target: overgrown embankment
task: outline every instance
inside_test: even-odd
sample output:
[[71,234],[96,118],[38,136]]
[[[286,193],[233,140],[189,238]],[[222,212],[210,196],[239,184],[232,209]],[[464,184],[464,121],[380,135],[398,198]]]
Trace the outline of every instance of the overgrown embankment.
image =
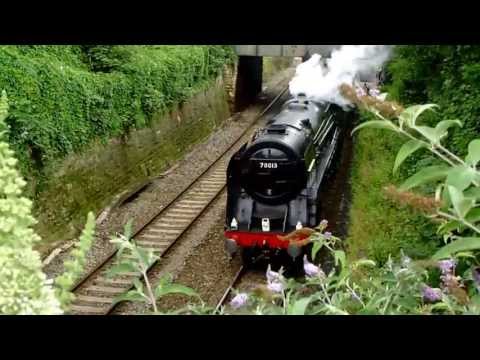
[[[386,197],[385,187],[398,182],[402,175],[394,176],[392,172],[395,157],[402,144],[401,139],[395,134],[386,131],[375,129],[365,129],[355,134],[352,174],[352,202],[350,215],[349,234],[347,241],[350,255],[354,258],[366,257],[382,264],[388,259],[389,254],[396,255],[402,248],[408,256],[419,258],[429,256],[438,244],[435,240],[435,227],[423,216],[406,207],[392,201]],[[373,115],[361,112],[360,121],[373,120]]]
[[45,168],[69,154],[83,149],[95,139],[106,140],[113,137],[126,134],[131,130],[148,126],[154,118],[193,95],[200,88],[219,75],[224,65],[234,57],[229,48],[218,46],[0,46],[0,88],[6,90],[10,101],[10,113],[6,123],[10,126],[9,139],[19,159],[22,172],[29,180],[38,182]]
[[[389,253],[396,256],[401,248],[409,255],[419,257],[429,256],[441,242],[435,232],[435,226],[411,210],[387,199],[383,190],[389,184],[397,184],[422,168],[433,164],[436,160],[425,151],[420,151],[409,158],[402,166],[398,175],[394,177],[392,171],[395,157],[402,143],[398,136],[385,131],[367,129],[357,134],[355,142],[352,186],[353,190],[349,244],[353,256],[365,255],[376,260],[385,261]],[[428,103],[438,104],[437,114],[426,116],[425,123],[430,125],[429,121],[444,119],[460,119],[464,127],[452,129],[451,135],[442,142],[455,153],[464,156],[470,141],[479,137],[480,129],[480,46],[433,46],[396,46],[394,57],[388,66],[388,79],[385,88],[392,98],[405,105]],[[361,121],[369,120],[370,115],[362,114]]]
[[0,88],[7,91],[11,110],[7,120],[9,141],[20,161],[19,165],[29,184],[29,195],[35,199],[36,214],[40,222],[38,229],[45,241],[62,240],[75,233],[77,227],[81,229],[87,210],[97,211],[107,204],[115,193],[160,171],[184,153],[190,145],[204,138],[218,125],[218,120],[229,116],[228,101],[221,75],[225,65],[233,63],[234,55],[231,49],[225,46],[0,46]]

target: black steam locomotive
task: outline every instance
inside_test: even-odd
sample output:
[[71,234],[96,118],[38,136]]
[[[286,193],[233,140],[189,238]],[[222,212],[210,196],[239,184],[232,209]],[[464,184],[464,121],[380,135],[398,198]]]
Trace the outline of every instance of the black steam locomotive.
[[346,113],[334,104],[322,104],[311,101],[301,95],[286,102],[279,113],[231,158],[227,172],[227,185],[228,193],[225,232],[225,248],[231,256],[241,248],[250,258],[255,251],[265,254],[286,251],[294,259],[299,257],[303,250],[284,240],[283,236],[303,227],[315,227],[320,223],[319,212],[321,201],[319,195],[322,185],[331,173],[332,161],[339,148],[346,119]]

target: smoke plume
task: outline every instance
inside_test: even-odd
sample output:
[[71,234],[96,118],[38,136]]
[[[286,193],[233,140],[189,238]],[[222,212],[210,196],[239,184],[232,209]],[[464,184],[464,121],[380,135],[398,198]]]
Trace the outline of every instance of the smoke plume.
[[290,83],[290,93],[294,96],[301,94],[314,101],[321,102],[330,102],[338,105],[347,110],[353,106],[350,102],[341,95],[339,88],[342,84],[347,84],[353,86],[359,81],[365,79],[374,79],[377,72],[388,59],[391,52],[391,47],[384,45],[344,45],[339,49],[333,51],[330,58],[324,60],[321,55],[315,54],[307,61],[299,65],[296,70],[296,74]]

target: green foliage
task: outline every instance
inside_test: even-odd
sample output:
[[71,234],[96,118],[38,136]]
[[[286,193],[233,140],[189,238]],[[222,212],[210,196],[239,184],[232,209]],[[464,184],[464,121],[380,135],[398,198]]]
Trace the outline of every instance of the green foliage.
[[[433,255],[435,259],[447,258],[468,251],[469,257],[476,260],[480,253],[480,222],[478,196],[478,191],[480,187],[480,173],[476,166],[479,156],[478,140],[472,140],[469,145],[466,159],[461,158],[442,145],[442,140],[447,134],[452,121],[440,121],[435,128],[426,126],[418,125],[417,118],[431,106],[413,106],[406,109],[398,117],[398,121],[382,118],[383,122],[388,123],[393,132],[398,136],[424,143],[426,149],[443,162],[443,166],[433,166],[421,169],[405,181],[400,187],[401,191],[417,188],[425,183],[434,183],[436,188],[435,195],[436,204],[430,210],[431,216],[441,223],[437,231],[443,235],[444,240],[451,242]],[[376,128],[373,122],[367,122],[353,131],[370,127]]]
[[73,253],[75,260],[64,263],[67,271],[56,280],[56,290],[52,285],[53,281],[47,280],[45,275],[42,271],[42,265],[39,253],[32,248],[41,239],[31,228],[36,222],[31,214],[32,202],[21,195],[23,188],[26,184],[15,167],[17,163],[13,152],[4,140],[5,131],[6,127],[4,121],[8,113],[8,105],[5,90],[0,99],[0,280],[0,314],[42,314],[49,315],[62,314],[67,307],[73,295],[69,293],[69,288],[84,266],[86,253],[90,248],[93,236],[94,219],[92,213],[79,243]]
[[478,120],[480,116],[480,45],[449,45],[411,46],[396,46],[395,55],[388,68],[393,82],[386,88],[393,97],[405,104],[432,102],[439,105],[439,117],[446,119],[458,119],[464,126],[460,129],[456,129],[449,137],[445,143],[452,151],[464,155],[467,149],[468,143],[480,133],[480,124]]
[[63,309],[67,311],[74,298],[74,296],[71,290],[75,283],[83,272],[86,262],[86,256],[93,243],[95,227],[95,218],[93,214],[89,212],[86,225],[74,249],[71,254],[72,258],[65,261],[64,266],[65,272],[55,279],[56,291],[56,295],[61,303]]
[[[393,134],[383,130],[366,129],[359,132],[355,137],[355,148],[352,169],[352,202],[350,214],[349,236],[346,241],[349,250],[348,255],[353,258],[369,257],[381,264],[386,262],[390,254],[396,256],[402,248],[410,257],[428,257],[434,252],[438,244],[432,239],[436,233],[435,228],[430,221],[406,206],[393,202],[385,196],[384,188],[389,185],[405,177],[405,173],[401,171],[392,176],[392,169],[395,163],[396,155],[402,145],[401,141]],[[364,112],[360,114],[362,123],[376,119],[373,114]]]
[[110,72],[119,69],[121,65],[129,60],[130,56],[130,52],[123,47],[109,45],[105,46],[87,45],[81,47],[85,57],[85,61],[89,64],[90,69],[95,72]]
[[[454,185],[462,190],[472,183],[474,174],[468,167],[458,166],[448,171],[444,166],[434,175],[432,169],[439,169],[440,163],[438,157],[428,151],[430,143],[441,144],[460,156],[470,155],[465,158],[465,162],[470,165],[477,161],[476,155],[478,143],[472,141],[479,135],[480,97],[479,83],[480,77],[480,46],[457,46],[443,45],[415,46],[396,46],[393,59],[388,66],[389,76],[393,81],[385,87],[391,97],[405,104],[431,103],[438,104],[416,105],[406,110],[398,119],[398,126],[403,129],[416,125],[413,135],[422,137],[421,142],[410,138],[398,152],[398,140],[389,134],[381,133],[392,143],[388,145],[368,130],[359,136],[355,167],[363,167],[362,162],[363,147],[370,148],[370,144],[362,139],[367,138],[378,145],[376,161],[384,165],[383,159],[391,159],[391,152],[398,154],[392,168],[397,176],[390,181],[399,182],[409,177],[403,186],[404,190],[420,185],[429,194],[435,192],[435,183],[446,178],[449,185]],[[432,236],[431,245],[436,244],[435,235],[432,231],[432,224],[415,216],[400,212],[376,212],[375,208],[382,208],[383,201],[374,195],[379,189],[375,185],[369,195],[378,200],[378,204],[363,198],[359,191],[367,191],[367,187],[355,183],[362,178],[356,178],[352,185],[358,189],[354,197],[351,241],[364,244],[361,248],[370,247],[377,243],[381,249],[381,242],[372,238],[378,235],[386,245],[403,233],[400,227],[392,239],[377,234],[383,231],[390,235],[393,224],[410,223],[415,225],[418,236],[413,236],[410,226],[405,226],[404,234],[406,239],[412,239],[417,244],[426,244],[428,236]],[[370,216],[376,216],[381,225],[372,227],[368,225]],[[452,226],[456,228],[463,228],[462,224],[457,224],[452,220],[451,224],[443,226],[448,230]],[[443,192],[442,198],[448,201],[449,193]],[[375,117],[362,115],[370,120],[380,121]],[[397,253],[399,248],[391,247],[390,252]],[[382,123],[381,127],[390,128],[389,123]],[[365,238],[366,233],[371,238],[371,242]],[[384,183],[389,182],[385,173]],[[373,256],[372,251],[366,251],[368,255]],[[426,251],[421,251],[423,256],[428,255]],[[439,121],[437,119],[459,119]],[[367,206],[363,212],[360,206]],[[435,108],[435,112],[425,111]],[[377,166],[371,161],[370,166]],[[374,236],[372,230],[377,232]]]
[[[118,296],[115,300],[116,303],[124,301],[141,302],[148,304],[153,308],[154,314],[160,314],[157,307],[156,302],[160,298],[170,294],[181,294],[191,297],[198,297],[194,290],[185,286],[173,283],[173,279],[168,274],[162,277],[154,289],[148,277],[147,273],[150,268],[160,258],[151,250],[145,249],[135,244],[131,237],[131,221],[126,225],[124,235],[114,238],[110,241],[118,246],[117,261],[117,265],[109,269],[108,277],[114,277],[126,272],[135,272],[142,276],[145,285],[137,279],[134,280],[134,289]],[[126,252],[134,258],[127,258],[122,255]]]
[[5,133],[4,120],[7,114],[8,106],[5,91],[0,100],[0,280],[0,314],[58,314],[62,312],[58,301],[55,296],[51,284],[47,284],[47,280],[41,269],[42,265],[39,254],[31,248],[40,239],[31,228],[36,222],[31,214],[32,203],[22,196],[22,189],[25,184],[15,167],[17,162],[7,144],[3,140]]
[[[454,261],[451,269],[446,269],[444,264],[437,262],[421,262],[415,261],[403,255],[400,261],[394,261],[390,258],[384,266],[378,267],[373,261],[362,259],[353,261],[349,260],[340,263],[338,269],[334,269],[326,276],[321,270],[318,274],[306,275],[305,279],[286,279],[279,273],[275,275],[285,285],[281,291],[266,290],[240,294],[244,298],[240,301],[233,300],[221,313],[226,314],[287,315],[388,315],[471,314],[480,315],[479,291],[469,271],[459,275],[456,271]],[[267,284],[274,273],[270,271],[267,275]],[[437,268],[443,268],[441,277]]]
[[7,120],[9,141],[19,158],[21,171],[27,176],[40,175],[45,167],[72,152],[79,151],[96,139],[103,140],[127,133],[129,129],[147,126],[153,118],[186,99],[206,83],[219,74],[225,64],[233,60],[233,52],[230,47],[222,46],[0,46],[0,89],[5,89],[9,93],[11,104],[10,114]]

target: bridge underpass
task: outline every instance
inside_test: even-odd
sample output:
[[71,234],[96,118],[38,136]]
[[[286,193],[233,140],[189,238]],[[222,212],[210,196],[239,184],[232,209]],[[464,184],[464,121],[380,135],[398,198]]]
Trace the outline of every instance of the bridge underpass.
[[340,47],[342,45],[236,45],[235,50],[239,58],[237,72],[237,78],[235,86],[235,107],[238,112],[253,102],[258,94],[262,91],[263,57],[292,57],[290,58],[300,57],[305,61],[313,54],[317,53],[328,58],[333,50]]

